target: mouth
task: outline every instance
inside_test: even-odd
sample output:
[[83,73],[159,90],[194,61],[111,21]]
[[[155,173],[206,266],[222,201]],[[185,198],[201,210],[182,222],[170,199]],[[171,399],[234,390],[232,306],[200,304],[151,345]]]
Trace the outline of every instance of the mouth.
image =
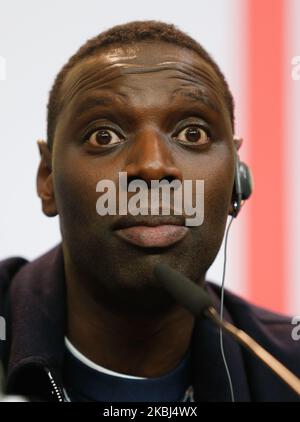
[[144,248],[166,248],[182,240],[186,235],[189,229],[185,225],[185,219],[181,216],[150,216],[146,218],[145,216],[127,216],[125,217],[121,217],[114,226],[114,231],[117,236],[128,243]]

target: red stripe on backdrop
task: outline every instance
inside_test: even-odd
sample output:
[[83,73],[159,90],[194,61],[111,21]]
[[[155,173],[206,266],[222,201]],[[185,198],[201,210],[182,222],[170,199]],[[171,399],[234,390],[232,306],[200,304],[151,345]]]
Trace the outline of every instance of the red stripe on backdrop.
[[248,288],[250,299],[255,303],[277,311],[284,311],[285,306],[284,281],[284,256],[285,252],[284,237],[284,227],[283,192],[285,184],[284,177],[284,143],[287,141],[284,136],[283,117],[284,94],[283,89],[284,29],[284,0],[247,0],[247,46],[249,53],[247,60],[248,69],[247,86],[249,125],[247,133],[249,148],[249,162],[253,172],[255,184],[253,196],[249,202],[250,223],[249,228],[249,254]]

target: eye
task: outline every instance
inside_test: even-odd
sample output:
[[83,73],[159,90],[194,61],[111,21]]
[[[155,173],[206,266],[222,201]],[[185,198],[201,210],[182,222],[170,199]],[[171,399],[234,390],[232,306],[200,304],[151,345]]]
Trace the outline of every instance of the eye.
[[119,135],[116,131],[106,128],[102,128],[95,131],[90,135],[86,137],[86,142],[93,146],[98,147],[103,147],[114,146],[121,143],[124,139],[124,138]]
[[189,145],[203,145],[209,143],[210,139],[209,135],[207,131],[201,127],[196,125],[190,125],[179,132],[174,138],[182,144]]

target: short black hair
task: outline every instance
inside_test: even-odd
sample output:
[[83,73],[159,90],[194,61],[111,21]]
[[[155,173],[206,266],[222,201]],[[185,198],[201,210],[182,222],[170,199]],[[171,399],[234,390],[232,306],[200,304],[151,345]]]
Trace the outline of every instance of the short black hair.
[[172,24],[168,24],[163,22],[150,20],[151,21],[135,21],[120,25],[115,26],[90,39],[83,45],[79,49],[62,68],[56,77],[49,95],[47,121],[47,140],[49,148],[51,149],[53,142],[57,121],[61,107],[61,88],[68,72],[78,63],[84,59],[95,55],[103,48],[112,45],[116,46],[135,44],[142,41],[162,41],[193,50],[212,66],[216,73],[220,78],[223,88],[224,99],[230,115],[232,127],[234,131],[234,100],[226,80],[218,65],[201,45],[188,35],[177,28]]

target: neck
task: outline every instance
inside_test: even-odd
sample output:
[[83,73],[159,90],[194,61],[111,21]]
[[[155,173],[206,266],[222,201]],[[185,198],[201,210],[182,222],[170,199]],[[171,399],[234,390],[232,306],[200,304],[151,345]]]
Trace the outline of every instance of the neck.
[[118,313],[95,301],[82,287],[85,283],[76,283],[67,280],[68,326],[67,335],[69,339],[80,352],[95,363],[120,373],[148,378],[161,376],[169,372],[177,366],[189,348],[194,324],[194,319],[187,311],[180,307],[174,307],[169,311],[157,316],[149,317],[126,314],[126,312]]

